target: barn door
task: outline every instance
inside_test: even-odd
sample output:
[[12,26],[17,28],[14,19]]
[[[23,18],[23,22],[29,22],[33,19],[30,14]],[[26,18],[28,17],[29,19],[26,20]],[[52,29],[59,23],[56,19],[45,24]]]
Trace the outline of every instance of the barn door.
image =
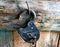
[[13,47],[13,32],[11,31],[4,30],[0,30],[0,47]]

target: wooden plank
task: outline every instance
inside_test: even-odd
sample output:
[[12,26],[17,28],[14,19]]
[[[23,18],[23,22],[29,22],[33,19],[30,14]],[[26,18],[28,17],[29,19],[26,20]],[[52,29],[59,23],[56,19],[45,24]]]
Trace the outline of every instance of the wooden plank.
[[55,32],[51,32],[50,39],[51,47],[57,47],[58,45],[59,37],[59,33]]
[[[37,42],[37,47],[57,47],[58,44],[59,34],[58,32],[51,32],[47,31],[49,32],[43,31],[40,32],[40,37],[38,41]],[[29,43],[25,42],[20,36],[17,31],[15,32],[14,33],[14,47],[26,47],[24,46],[28,47],[31,47]],[[59,46],[60,46],[60,45],[59,44]]]
[[37,47],[57,47],[58,43],[59,35],[59,33],[55,32],[48,32],[42,31],[44,32],[40,32],[40,38],[37,43]]
[[60,47],[60,35],[59,33],[59,38],[57,47]]
[[13,33],[10,31],[0,30],[0,47],[13,47]]
[[[45,47],[49,45],[50,41],[50,33],[48,32],[40,32],[40,36],[41,36],[37,42],[37,47]],[[29,43],[25,42],[20,36],[16,30],[14,33],[14,47],[25,47],[26,46],[27,47],[31,47]]]
[[24,41],[18,33],[17,31],[14,31],[14,47],[30,47],[30,44]]
[[40,32],[40,37],[38,41],[37,42],[37,47],[49,47],[50,41],[50,32]]
[[60,1],[58,0],[37,0],[40,1]]
[[59,47],[60,47],[60,39],[59,41]]

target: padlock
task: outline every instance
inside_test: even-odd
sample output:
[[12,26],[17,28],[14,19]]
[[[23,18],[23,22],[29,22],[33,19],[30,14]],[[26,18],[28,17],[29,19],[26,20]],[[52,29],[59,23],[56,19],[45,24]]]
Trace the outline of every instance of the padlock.
[[32,21],[31,21],[27,24],[29,25],[25,28],[20,28],[18,32],[23,39],[24,40],[29,43],[31,43],[35,40],[36,42],[38,40],[40,35],[39,32],[39,31]]

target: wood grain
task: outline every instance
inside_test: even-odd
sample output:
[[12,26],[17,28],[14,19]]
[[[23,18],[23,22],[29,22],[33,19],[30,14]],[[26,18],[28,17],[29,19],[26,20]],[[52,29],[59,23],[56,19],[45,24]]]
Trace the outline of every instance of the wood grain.
[[18,33],[16,30],[14,33],[14,47],[29,47],[30,45],[30,44],[24,41]]
[[[44,31],[40,32],[40,37],[38,41],[37,42],[37,47],[57,47],[58,43],[59,35],[59,33],[55,32],[47,32]],[[17,32],[18,31],[14,32],[14,47],[30,47],[30,44],[24,41]],[[59,45],[60,47],[60,44]]]
[[0,30],[0,47],[13,47],[13,32],[5,30]]

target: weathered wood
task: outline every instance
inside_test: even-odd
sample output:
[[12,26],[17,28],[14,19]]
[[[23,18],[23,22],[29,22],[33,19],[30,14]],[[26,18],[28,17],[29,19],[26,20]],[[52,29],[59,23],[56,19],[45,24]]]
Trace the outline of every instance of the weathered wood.
[[60,1],[60,0],[37,0],[40,1],[53,1],[57,2]]
[[58,43],[59,35],[59,33],[53,32],[48,32],[42,31],[44,32],[40,32],[40,38],[38,42],[37,43],[37,47],[57,47]]
[[[60,33],[58,32],[54,32],[53,30],[53,32],[49,30],[47,31],[40,31],[40,37],[38,41],[37,42],[37,47],[57,47],[58,43],[59,35]],[[20,36],[17,32],[18,31],[14,32],[14,47],[21,47],[19,46],[23,47],[27,46],[28,47],[30,46],[30,44],[25,42]],[[36,22],[35,23],[37,27],[41,26],[41,24]],[[24,44],[24,45],[23,46],[23,44]]]
[[[40,37],[36,44],[37,44],[37,47],[57,47],[58,43],[59,35],[59,33],[55,32],[49,32],[44,31],[40,32]],[[18,31],[14,32],[14,47],[26,47],[24,46],[29,47],[30,47],[30,44],[24,41],[17,32]],[[60,47],[60,44],[59,45]]]
[[37,0],[40,1],[60,1],[58,0]]
[[11,15],[9,16],[16,14],[18,14],[18,12],[3,12],[5,13],[0,13],[0,16],[6,16]]
[[55,32],[51,32],[50,39],[51,47],[57,47],[58,45],[59,37],[59,33]]
[[59,41],[59,47],[60,47],[60,39]]
[[40,32],[40,38],[37,43],[37,47],[49,47],[50,43],[50,32]]
[[13,32],[5,30],[0,30],[0,47],[13,47]]
[[14,47],[29,47],[30,45],[30,44],[24,41],[20,36],[16,30],[14,33]]

